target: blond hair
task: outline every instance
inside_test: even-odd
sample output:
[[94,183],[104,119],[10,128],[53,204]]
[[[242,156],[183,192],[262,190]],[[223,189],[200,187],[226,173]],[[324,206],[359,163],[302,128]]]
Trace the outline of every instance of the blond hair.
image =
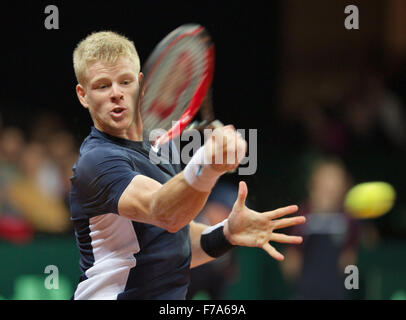
[[112,31],[102,31],[100,32],[95,32],[89,35],[78,44],[73,53],[73,62],[75,75],[77,80],[80,84],[84,84],[86,77],[86,70],[89,65],[97,61],[101,61],[109,63],[114,63],[121,57],[129,58],[133,63],[138,73],[140,70],[140,62],[139,57],[133,42],[124,36]]

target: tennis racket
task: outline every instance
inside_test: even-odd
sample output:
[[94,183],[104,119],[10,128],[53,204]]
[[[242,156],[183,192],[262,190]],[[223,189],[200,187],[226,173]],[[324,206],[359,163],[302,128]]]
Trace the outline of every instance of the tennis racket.
[[214,113],[212,93],[212,88],[209,88],[199,110],[200,116],[200,121],[197,120],[192,122],[187,126],[185,130],[197,130],[202,131],[207,128],[214,130],[214,129],[225,126],[220,120],[216,119],[215,113]]
[[214,71],[215,54],[214,45],[208,32],[201,26],[197,24],[187,24],[179,27],[166,36],[155,48],[143,66],[142,70],[145,76],[142,89],[143,95],[141,99],[141,115],[145,131],[151,131],[155,129],[163,129],[161,134],[153,139],[152,145],[156,150],[160,146],[175,138],[186,128],[198,111],[211,85]]

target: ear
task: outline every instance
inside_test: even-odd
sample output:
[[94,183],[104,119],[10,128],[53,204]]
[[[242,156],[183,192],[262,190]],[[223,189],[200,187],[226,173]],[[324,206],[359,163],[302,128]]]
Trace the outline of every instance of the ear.
[[85,89],[84,88],[81,84],[78,84],[76,87],[76,92],[79,100],[83,107],[88,108],[89,106],[87,102]]
[[141,87],[140,97],[142,98],[144,95],[144,90],[142,84],[143,84],[144,76],[142,72],[140,72],[138,76],[138,82],[140,89]]

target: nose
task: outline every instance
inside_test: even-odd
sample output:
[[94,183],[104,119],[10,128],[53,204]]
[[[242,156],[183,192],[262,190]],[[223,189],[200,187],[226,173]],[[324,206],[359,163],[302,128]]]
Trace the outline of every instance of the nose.
[[121,100],[123,100],[123,95],[118,84],[114,83],[112,84],[112,88],[110,96],[111,100],[114,102]]

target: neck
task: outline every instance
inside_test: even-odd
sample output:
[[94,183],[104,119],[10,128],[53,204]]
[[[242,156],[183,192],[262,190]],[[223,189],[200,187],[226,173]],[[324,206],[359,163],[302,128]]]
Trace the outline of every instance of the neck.
[[128,128],[119,130],[115,130],[111,128],[104,128],[101,126],[95,123],[94,125],[96,129],[97,129],[102,132],[106,133],[112,136],[128,140],[135,141],[143,141],[143,130],[142,125],[140,126],[136,125],[136,123],[134,123]]

